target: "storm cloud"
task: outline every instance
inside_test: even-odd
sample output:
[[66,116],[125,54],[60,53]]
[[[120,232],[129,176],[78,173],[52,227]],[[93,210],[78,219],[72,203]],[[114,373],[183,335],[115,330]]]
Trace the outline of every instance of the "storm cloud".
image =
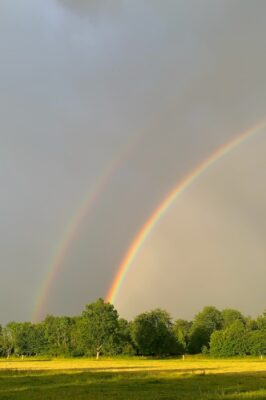
[[[3,0],[0,5],[0,107],[0,171],[1,195],[0,258],[1,278],[0,285],[0,321],[30,319],[49,267],[67,229],[87,195],[96,190],[100,178],[109,175],[94,204],[85,216],[68,249],[59,273],[50,290],[45,313],[71,314],[80,312],[84,304],[104,296],[129,245],[145,221],[173,186],[216,148],[264,118],[266,101],[265,3],[260,1],[141,1]],[[130,317],[147,308],[162,306],[167,308],[176,316],[189,317],[208,302],[221,307],[233,305],[250,314],[261,312],[266,305],[262,284],[265,273],[265,158],[266,144],[266,130],[222,160],[177,201],[154,231],[134,263],[115,304],[123,316]],[[111,175],[107,172],[119,160]]]

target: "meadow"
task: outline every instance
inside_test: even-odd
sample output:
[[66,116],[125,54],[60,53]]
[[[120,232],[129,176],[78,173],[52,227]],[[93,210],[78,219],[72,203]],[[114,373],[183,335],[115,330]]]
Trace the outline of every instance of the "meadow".
[[10,360],[2,359],[0,363],[0,399],[12,400],[51,399],[55,400],[68,399],[80,400],[84,399],[129,400],[133,399],[152,400],[163,399],[167,400],[216,399],[231,400],[242,399],[266,399],[266,360],[254,359],[234,359],[220,360],[188,357],[184,360],[180,359],[168,359],[162,360],[138,358],[124,359],[101,359],[97,361],[90,359],[64,359],[44,360],[30,359],[18,360],[14,359]]

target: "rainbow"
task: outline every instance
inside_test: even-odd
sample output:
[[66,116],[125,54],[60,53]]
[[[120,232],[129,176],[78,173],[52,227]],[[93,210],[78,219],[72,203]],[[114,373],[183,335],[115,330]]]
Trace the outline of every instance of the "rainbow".
[[42,284],[38,291],[31,318],[33,322],[40,320],[45,313],[49,293],[60,272],[67,254],[72,243],[75,239],[78,232],[85,218],[87,218],[90,210],[91,210],[106,186],[121,164],[124,162],[128,155],[136,145],[140,138],[138,136],[126,144],[116,158],[110,162],[96,182],[93,188],[90,188],[82,202],[72,216],[69,223],[68,223],[62,238],[55,250],[49,263],[46,269],[45,276],[42,281]]
[[137,234],[127,251],[119,267],[106,296],[105,300],[112,303],[116,300],[118,293],[124,282],[127,274],[140,251],[144,243],[155,227],[160,220],[179,196],[202,174],[217,161],[230,152],[264,128],[266,124],[266,120],[265,120],[251,127],[217,149],[206,159],[198,165],[179,182],[167,195],[151,215]]

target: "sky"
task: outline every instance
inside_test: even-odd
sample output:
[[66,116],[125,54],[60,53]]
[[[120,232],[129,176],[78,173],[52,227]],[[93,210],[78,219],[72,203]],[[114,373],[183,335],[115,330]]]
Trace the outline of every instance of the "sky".
[[[0,182],[1,186],[0,207],[0,322],[31,320],[44,283],[70,223],[88,196],[95,198],[68,245],[58,272],[49,288],[39,319],[47,313],[71,315],[80,313],[84,305],[106,295],[122,259],[135,236],[147,219],[177,182],[217,148],[266,117],[266,79],[265,23],[266,3],[261,0],[218,0],[154,0],[138,1],[116,0],[1,0],[0,5]],[[220,308],[235,307],[250,315],[258,315],[265,307],[265,279],[266,189],[265,185],[266,157],[266,128],[211,167],[176,201],[148,238],[135,260],[115,301],[115,305],[121,316],[131,319],[138,313],[156,307],[166,308],[175,317],[190,318],[205,305],[212,304]]]

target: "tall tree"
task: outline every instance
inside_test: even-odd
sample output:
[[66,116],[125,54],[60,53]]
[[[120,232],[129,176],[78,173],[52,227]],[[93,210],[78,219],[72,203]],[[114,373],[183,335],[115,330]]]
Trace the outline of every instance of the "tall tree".
[[248,354],[255,356],[261,355],[260,356],[266,355],[266,330],[255,330],[253,331],[249,331],[247,335],[247,346]]
[[60,317],[56,317],[51,315],[48,315],[43,322],[45,337],[47,341],[48,351],[50,355],[56,356],[63,355],[67,355],[71,354],[71,342],[72,334],[71,334],[74,324],[73,318],[64,316]]
[[117,341],[117,353],[120,354],[132,355],[135,354],[136,350],[131,336],[131,324],[126,320],[122,318],[121,317],[118,321],[118,331],[117,336],[118,334]]
[[73,322],[73,325],[71,331],[71,340],[70,338],[71,346],[71,355],[75,357],[78,356],[83,356],[85,355],[85,351],[84,346],[82,334],[83,328],[83,320],[82,316],[76,316],[72,318]]
[[215,356],[228,357],[239,355],[243,355],[247,354],[248,350],[248,342],[247,331],[245,326],[240,320],[236,320],[236,321],[223,330],[213,332],[211,336],[210,345],[210,350],[211,354]]
[[100,298],[96,302],[86,305],[82,314],[81,333],[83,343],[86,354],[96,355],[97,360],[101,352],[108,354],[115,354],[116,350],[117,338],[119,329],[118,314],[113,305],[109,303],[105,303],[104,300]]
[[177,319],[179,320],[176,320],[173,327],[174,333],[181,351],[184,354],[188,352],[190,333],[192,325],[192,322],[187,321],[182,319]]
[[173,330],[173,326],[170,315],[165,310],[157,309],[152,311],[140,314],[135,319],[132,324],[132,337],[140,355],[159,355],[176,354],[178,351],[177,342]]
[[216,308],[212,306],[205,306],[203,310],[196,315],[192,325],[190,338],[189,349],[192,354],[196,354],[201,352],[203,348],[209,348],[209,344],[211,335],[214,331],[221,329],[223,324],[223,318],[221,312]]

